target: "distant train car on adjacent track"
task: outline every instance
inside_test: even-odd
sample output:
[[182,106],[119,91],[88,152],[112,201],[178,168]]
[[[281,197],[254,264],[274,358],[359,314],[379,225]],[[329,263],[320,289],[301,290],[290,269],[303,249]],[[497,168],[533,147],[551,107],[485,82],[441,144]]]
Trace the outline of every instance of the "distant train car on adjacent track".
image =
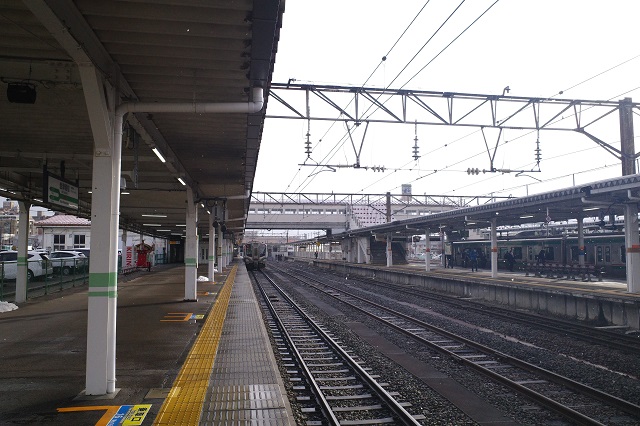
[[266,244],[259,242],[250,242],[245,244],[244,245],[244,260],[247,270],[258,270],[263,268],[266,266],[267,252],[267,248]]
[[[543,237],[498,239],[498,264],[500,268],[505,267],[504,254],[511,249],[516,262],[516,267],[525,262],[536,262],[540,251],[545,251],[545,259],[547,263],[570,264],[578,264],[580,251],[577,236],[571,235],[564,237]],[[624,278],[626,273],[626,253],[624,235],[612,234],[595,235],[587,233],[584,237],[584,246],[585,264],[601,269],[607,276]],[[490,267],[491,243],[487,240],[467,240],[452,242],[455,265],[465,266],[465,253],[472,249],[477,251],[479,255],[479,262],[484,261],[486,265],[479,264],[479,268]]]

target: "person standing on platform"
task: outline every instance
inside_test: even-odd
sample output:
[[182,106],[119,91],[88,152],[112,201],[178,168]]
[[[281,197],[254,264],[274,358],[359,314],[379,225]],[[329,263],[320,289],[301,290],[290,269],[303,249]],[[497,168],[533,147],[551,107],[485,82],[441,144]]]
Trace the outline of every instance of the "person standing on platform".
[[546,254],[544,250],[545,249],[541,249],[537,257],[537,264],[540,265],[545,266]]
[[469,259],[471,264],[471,268],[472,272],[474,271],[478,271],[478,258],[477,251],[474,249],[470,249],[469,252]]
[[513,255],[513,248],[512,248],[507,252],[505,253],[504,258],[508,267],[509,271],[513,272],[513,268],[515,263],[515,259]]

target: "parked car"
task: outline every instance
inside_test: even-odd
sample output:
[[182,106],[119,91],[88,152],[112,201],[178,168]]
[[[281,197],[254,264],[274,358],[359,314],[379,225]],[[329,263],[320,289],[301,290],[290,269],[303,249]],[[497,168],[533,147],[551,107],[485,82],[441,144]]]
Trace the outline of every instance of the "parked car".
[[88,269],[88,260],[84,254],[78,251],[72,250],[61,250],[52,252],[49,256],[49,258],[52,264],[54,273],[60,273],[63,275],[69,275],[75,272],[82,272]]
[[[37,277],[41,277],[53,274],[53,269],[48,259],[46,254],[33,251],[29,251],[27,255],[27,276],[29,281]],[[2,272],[2,279],[15,280],[17,276],[17,264],[18,252],[13,250],[0,251],[0,268]]]
[[74,251],[77,251],[84,254],[88,261],[90,258],[90,249],[88,248],[74,248]]

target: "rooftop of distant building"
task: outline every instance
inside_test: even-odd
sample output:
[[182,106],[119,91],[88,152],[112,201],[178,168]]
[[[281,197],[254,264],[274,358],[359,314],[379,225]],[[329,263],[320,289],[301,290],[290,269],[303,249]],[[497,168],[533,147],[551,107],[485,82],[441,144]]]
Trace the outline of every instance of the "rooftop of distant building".
[[35,226],[39,227],[72,226],[91,226],[91,221],[87,219],[65,214],[56,214],[58,215],[51,216],[45,219],[35,222]]

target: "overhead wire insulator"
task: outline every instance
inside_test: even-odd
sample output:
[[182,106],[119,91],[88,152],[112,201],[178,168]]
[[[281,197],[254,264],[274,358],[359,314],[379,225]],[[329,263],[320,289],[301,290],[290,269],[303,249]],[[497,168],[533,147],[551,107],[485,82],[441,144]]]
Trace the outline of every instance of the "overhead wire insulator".
[[480,169],[476,168],[468,168],[467,170],[467,174],[472,175],[478,175],[480,173]]
[[417,132],[417,120],[415,123],[415,133],[413,151],[413,159],[416,161],[420,158],[419,153],[418,141]]
[[312,153],[310,137],[310,133],[307,133],[306,136],[307,138],[305,142],[305,154],[307,154],[307,157],[310,157],[311,151]]

